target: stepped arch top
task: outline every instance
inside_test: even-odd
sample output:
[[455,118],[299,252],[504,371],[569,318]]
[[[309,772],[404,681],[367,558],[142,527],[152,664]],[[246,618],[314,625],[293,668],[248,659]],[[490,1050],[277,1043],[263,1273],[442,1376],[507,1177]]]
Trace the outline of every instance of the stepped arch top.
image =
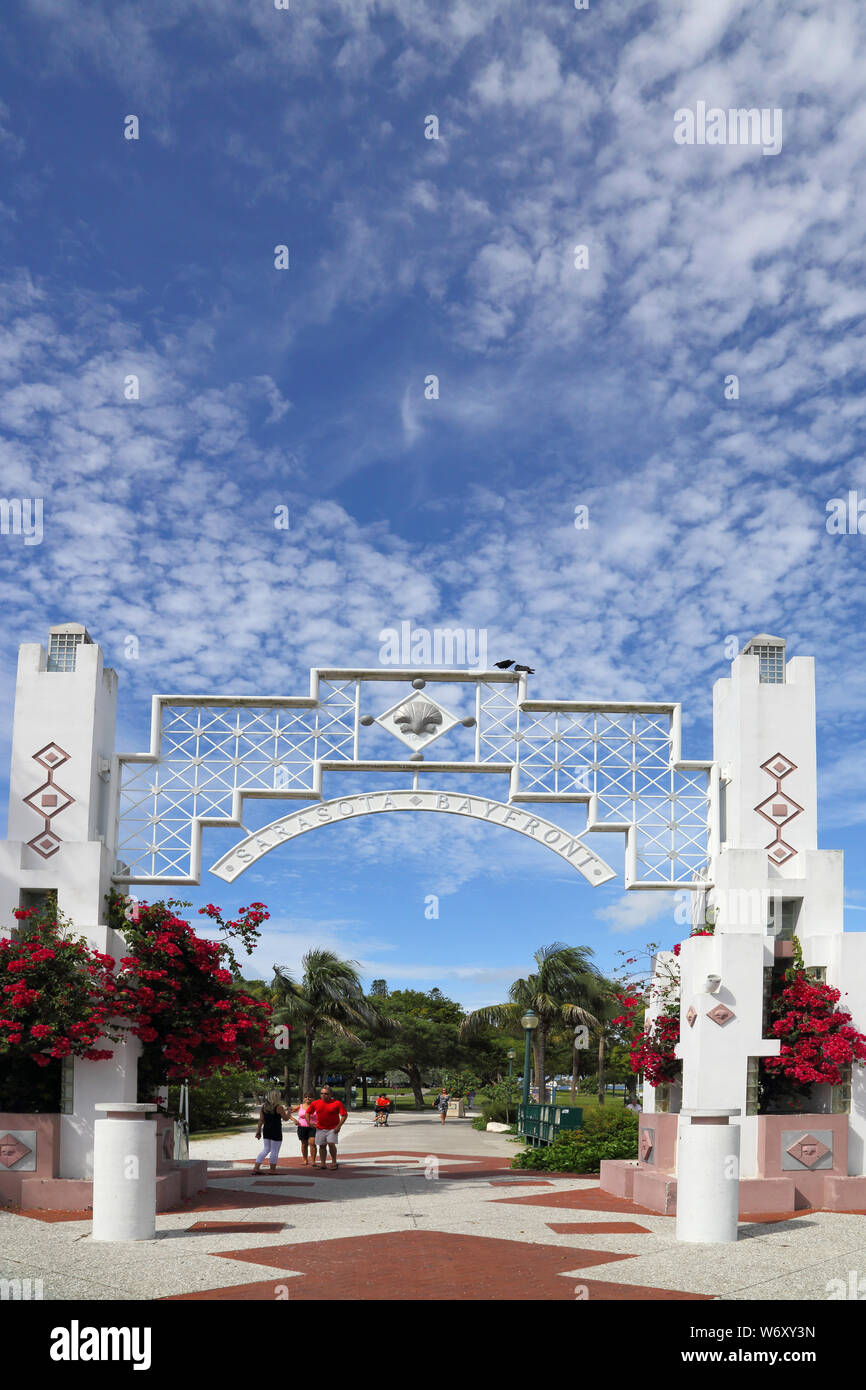
[[[625,885],[630,888],[706,888],[706,866],[717,834],[718,771],[714,762],[681,760],[681,712],[678,703],[537,700],[528,696],[525,677],[514,672],[313,668],[307,696],[154,696],[150,750],[118,756],[118,863],[114,880],[120,884],[194,884],[200,882],[202,826],[240,826],[246,798],[325,803],[323,784],[342,773],[404,776],[407,790],[447,796],[452,777],[455,799],[464,793],[456,778],[472,780],[471,800],[486,800],[491,778],[508,779],[507,809],[527,802],[549,810],[556,804],[579,802],[587,807],[585,831],[617,832],[626,836]],[[574,831],[543,820],[574,840]],[[413,808],[400,794],[399,809]],[[516,811],[509,828],[521,824]]]

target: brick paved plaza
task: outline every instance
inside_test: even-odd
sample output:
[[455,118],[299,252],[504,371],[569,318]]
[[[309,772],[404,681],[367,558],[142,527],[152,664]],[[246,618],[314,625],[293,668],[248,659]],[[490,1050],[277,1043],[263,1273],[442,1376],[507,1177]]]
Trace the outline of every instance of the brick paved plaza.
[[343,1132],[338,1171],[304,1169],[294,1144],[284,1143],[277,1174],[252,1175],[252,1134],[192,1142],[192,1156],[210,1161],[207,1193],[176,1210],[158,1216],[156,1242],[91,1244],[89,1213],[4,1214],[0,1226],[0,1278],[42,1278],[45,1299],[53,1300],[525,1300],[580,1301],[643,1300],[827,1300],[829,1282],[866,1267],[866,1213],[803,1212],[769,1220],[754,1216],[740,1225],[740,1240],[719,1258],[717,1247],[676,1244],[673,1220],[601,1192],[596,1178],[513,1171],[508,1166],[516,1147],[506,1138],[473,1130],[468,1120],[449,1120],[445,1127],[427,1113],[398,1115],[381,1131],[366,1116],[352,1115]]

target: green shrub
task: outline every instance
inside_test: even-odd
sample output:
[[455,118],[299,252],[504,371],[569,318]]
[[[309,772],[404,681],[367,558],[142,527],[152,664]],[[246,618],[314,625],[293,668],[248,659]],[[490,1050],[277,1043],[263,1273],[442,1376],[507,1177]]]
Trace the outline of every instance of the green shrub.
[[[242,1097],[251,1093],[259,1097],[262,1092],[261,1082],[256,1072],[238,1071],[224,1076],[216,1075],[205,1080],[191,1081],[189,1097],[190,1132],[221,1128],[239,1122],[255,1127],[255,1117],[251,1117],[252,1108]],[[178,1114],[179,1092],[177,1087],[169,1087],[169,1113]]]
[[506,1107],[506,1102],[501,1099],[483,1099],[478,1104],[478,1108],[481,1112],[479,1119],[473,1122],[473,1126],[481,1129],[485,1128],[488,1122],[510,1123],[516,1121],[518,1103],[512,1100]]
[[580,1130],[561,1133],[553,1144],[538,1148],[527,1148],[512,1160],[512,1168],[551,1171],[584,1173],[597,1172],[603,1159],[636,1159],[638,1150],[638,1115],[625,1110],[608,1113],[599,1110],[584,1115],[584,1127]]

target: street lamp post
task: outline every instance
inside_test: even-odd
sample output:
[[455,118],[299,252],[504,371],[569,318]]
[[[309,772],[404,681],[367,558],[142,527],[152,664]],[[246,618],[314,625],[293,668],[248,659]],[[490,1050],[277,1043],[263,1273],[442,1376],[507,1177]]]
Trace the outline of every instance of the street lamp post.
[[523,1107],[527,1106],[529,1102],[529,1080],[530,1058],[530,1048],[532,1032],[539,1024],[538,1016],[532,1009],[528,1009],[521,1018],[521,1024],[525,1031],[525,1046],[523,1088]]
[[508,1121],[511,1096],[512,1092],[511,1088],[512,1086],[513,1064],[515,1056],[515,1049],[509,1049],[507,1055],[509,1063],[508,1078],[508,1086],[506,1104],[506,1120]]

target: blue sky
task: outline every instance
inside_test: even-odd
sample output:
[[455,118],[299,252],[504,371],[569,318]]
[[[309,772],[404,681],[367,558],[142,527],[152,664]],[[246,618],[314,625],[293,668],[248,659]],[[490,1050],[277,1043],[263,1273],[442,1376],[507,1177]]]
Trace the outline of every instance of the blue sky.
[[[381,629],[401,623],[486,629],[491,658],[515,656],[537,668],[532,692],[551,697],[682,699],[686,757],[711,756],[711,682],[726,673],[725,640],[769,630],[818,660],[822,846],[846,849],[850,928],[862,925],[866,664],[862,536],[827,534],[827,500],[865,486],[863,237],[866,112],[861,74],[866,16],[855,0],[631,4],[512,3],[508,0],[290,0],[148,0],[148,4],[15,0],[7,7],[0,105],[2,316],[0,340],[0,476],[3,496],[44,498],[43,543],[0,536],[4,638],[0,669],[0,765],[6,767],[17,642],[43,640],[52,621],[83,621],[121,674],[120,748],[145,748],[152,692],[306,693],[310,665],[377,665]],[[205,883],[195,902],[266,900],[274,913],[257,965],[294,964],[308,943],[329,943],[393,985],[439,986],[471,1006],[497,999],[542,942],[588,942],[606,967],[619,947],[675,936],[670,900],[586,886],[551,855],[490,828],[420,817],[376,818],[272,854],[228,892]],[[783,150],[769,158],[756,146],[678,146],[673,112],[697,104],[783,110]],[[440,894],[440,919],[424,919],[426,894]],[[123,400],[127,375],[140,377],[140,400]],[[276,505],[290,508],[289,531],[274,530]],[[139,140],[123,139],[127,115],[139,117]],[[273,268],[278,244],[289,246],[290,269]],[[739,399],[724,399],[728,374],[739,376]],[[123,655],[128,634],[139,638],[138,660]],[[424,139],[428,115],[439,119],[439,139]],[[588,268],[575,268],[575,245],[588,247]],[[439,377],[439,399],[424,398],[429,375]],[[573,527],[581,503],[591,524]]]

